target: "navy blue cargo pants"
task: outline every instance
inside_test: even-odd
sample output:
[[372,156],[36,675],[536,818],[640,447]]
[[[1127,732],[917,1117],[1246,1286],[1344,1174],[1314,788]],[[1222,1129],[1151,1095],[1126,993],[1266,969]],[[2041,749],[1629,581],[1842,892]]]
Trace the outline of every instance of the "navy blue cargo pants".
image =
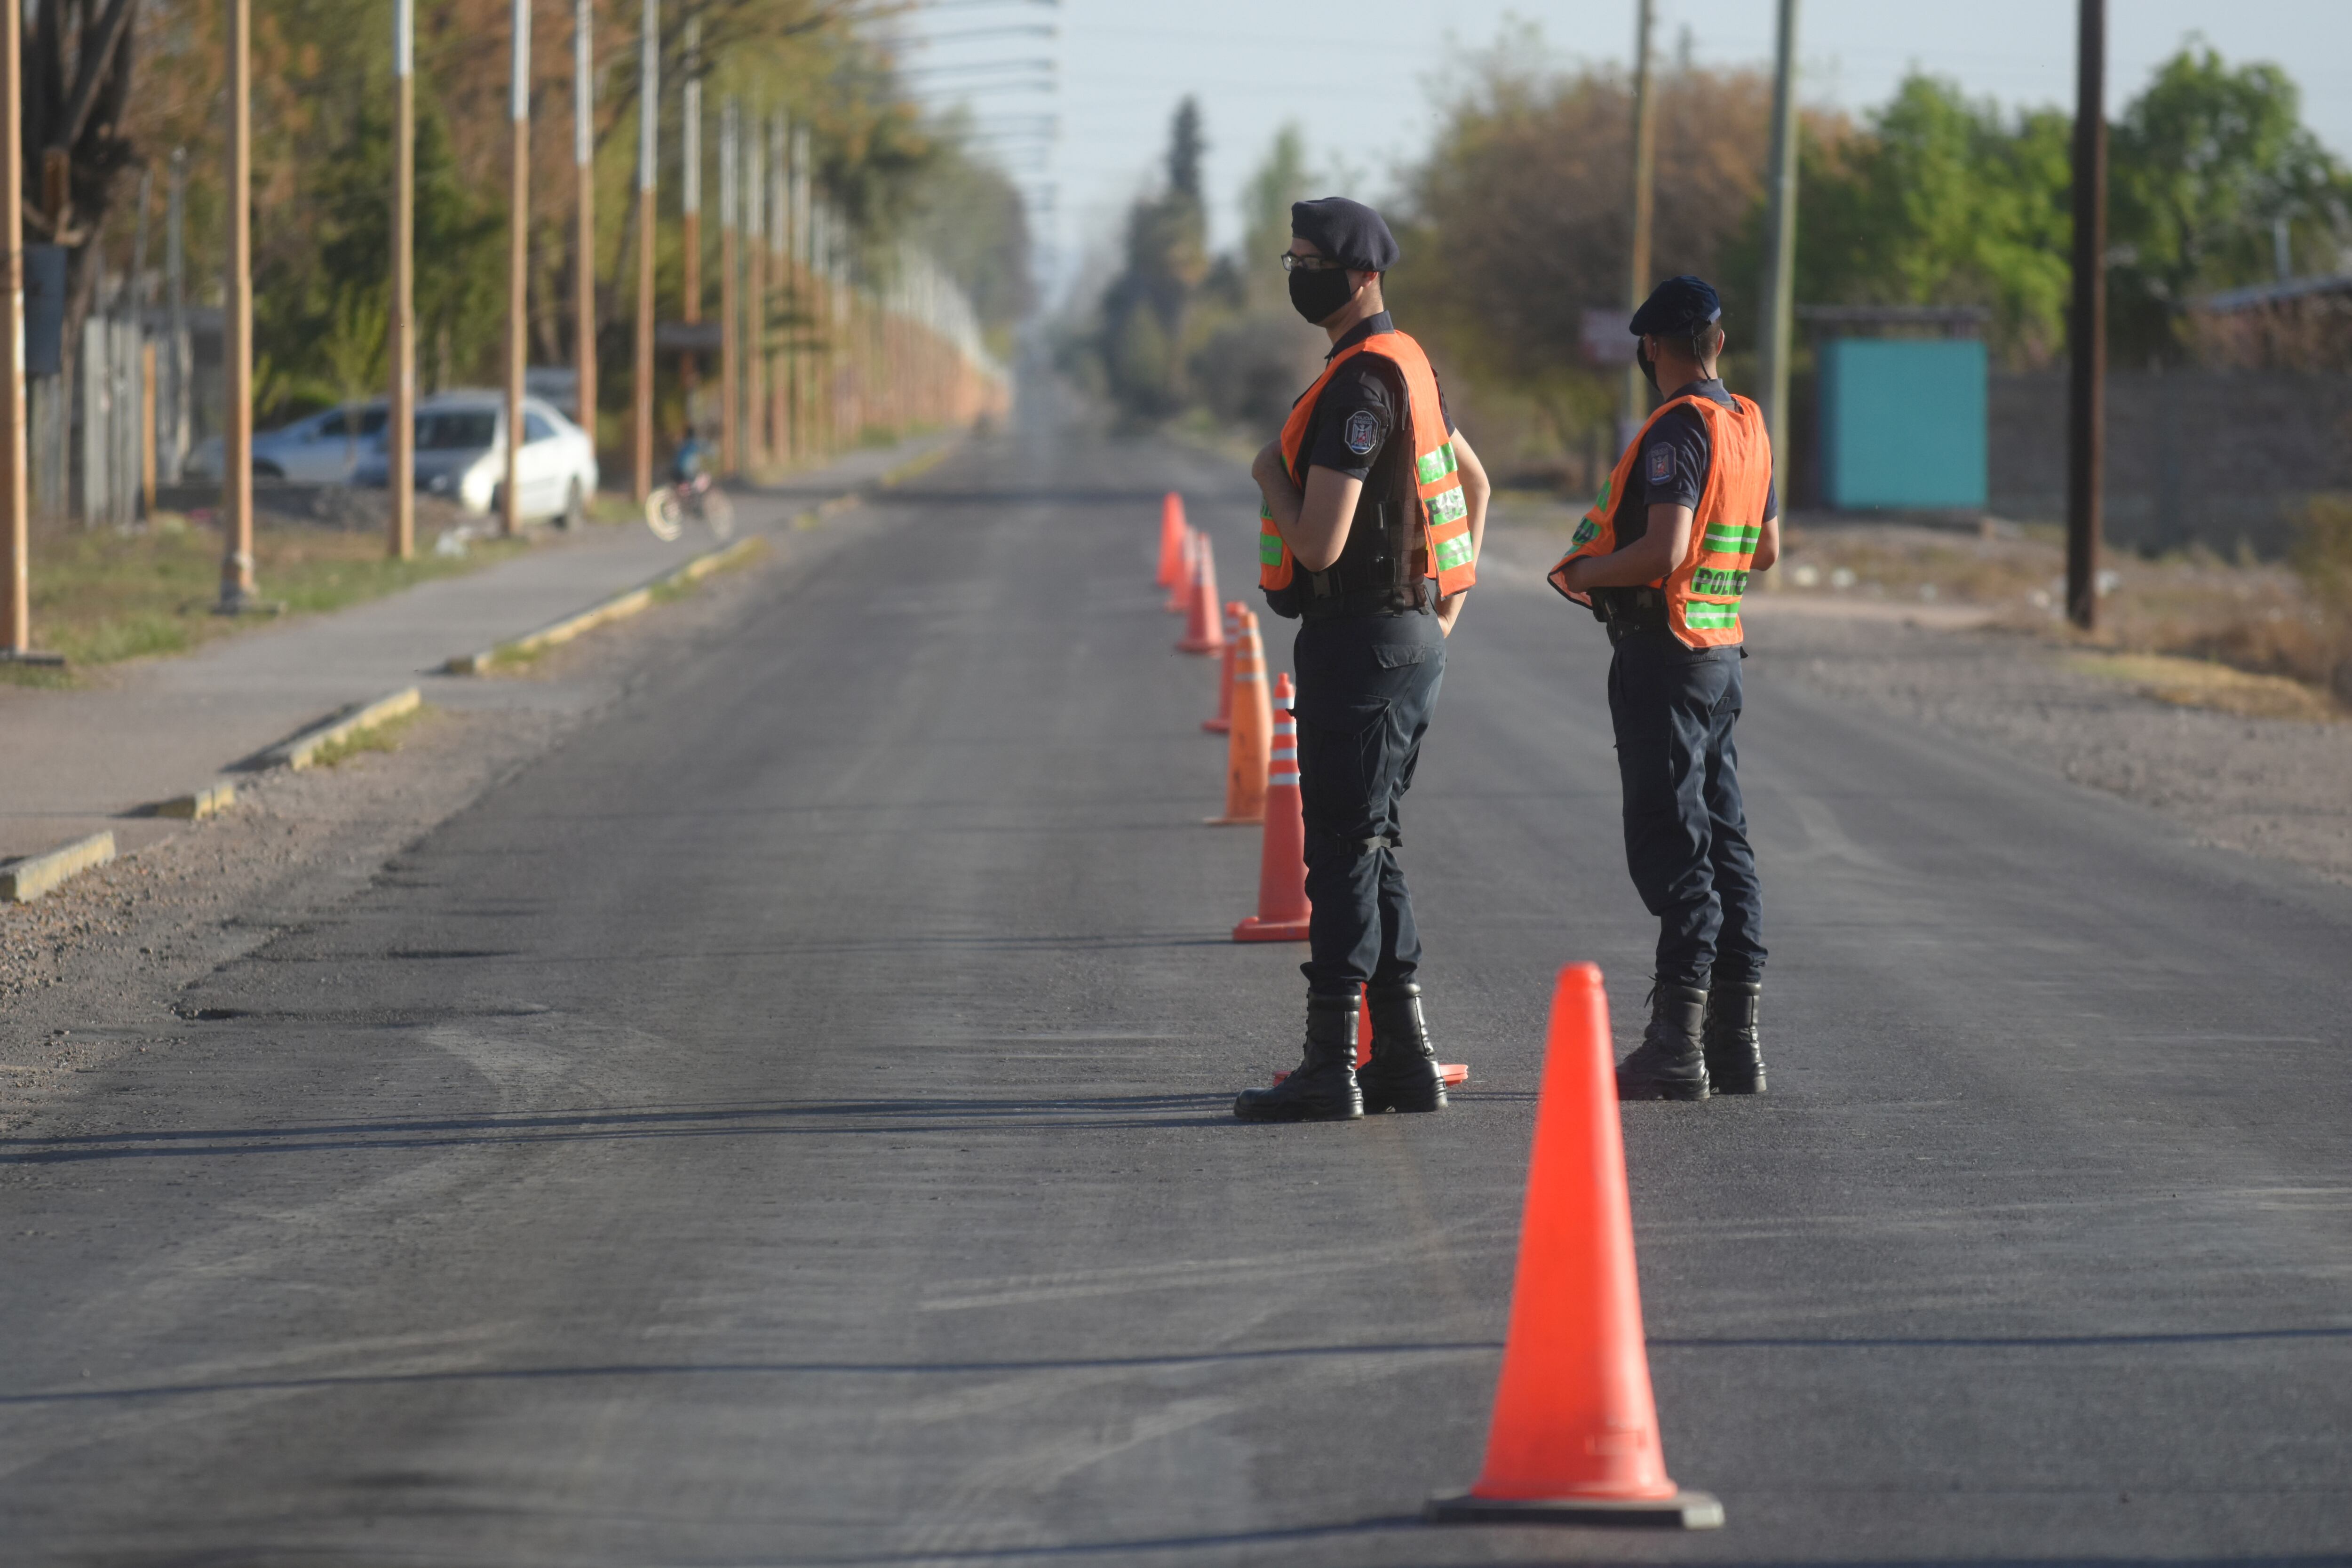
[[1395,985],[1414,978],[1422,951],[1405,879],[1394,853],[1401,841],[1399,807],[1412,780],[1442,679],[1445,646],[1434,615],[1423,612],[1307,621],[1294,646],[1300,782],[1305,826],[1306,889],[1312,905],[1308,960],[1302,967],[1312,994],[1352,995],[1361,984]]
[[1742,709],[1741,651],[1738,647],[1691,649],[1660,628],[1629,634],[1616,647],[1607,685],[1622,781],[1624,835],[1629,871],[1645,907],[1662,921],[1654,970],[1656,982],[1696,987],[1760,979],[1767,952],[1760,939],[1761,900],[1738,778],[1734,729]]

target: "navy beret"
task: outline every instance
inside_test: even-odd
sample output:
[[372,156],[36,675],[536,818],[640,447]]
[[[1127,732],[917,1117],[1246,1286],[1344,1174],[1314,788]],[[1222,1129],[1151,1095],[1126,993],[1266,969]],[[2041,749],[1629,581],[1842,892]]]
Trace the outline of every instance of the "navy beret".
[[1696,276],[1682,275],[1661,282],[1633,317],[1628,330],[1635,336],[1647,336],[1685,331],[1717,321],[1722,311],[1717,289]]
[[1384,220],[1370,207],[1345,197],[1329,197],[1292,204],[1293,235],[1311,241],[1327,257],[1351,269],[1384,273],[1401,258],[1398,245]]

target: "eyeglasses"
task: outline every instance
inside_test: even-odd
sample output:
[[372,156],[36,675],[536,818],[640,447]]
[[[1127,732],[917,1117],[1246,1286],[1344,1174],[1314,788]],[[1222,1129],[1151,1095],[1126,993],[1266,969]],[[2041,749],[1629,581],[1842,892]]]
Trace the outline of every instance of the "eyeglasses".
[[1312,272],[1340,269],[1339,263],[1321,256],[1307,256],[1286,251],[1279,256],[1283,270],[1286,273],[1303,270]]

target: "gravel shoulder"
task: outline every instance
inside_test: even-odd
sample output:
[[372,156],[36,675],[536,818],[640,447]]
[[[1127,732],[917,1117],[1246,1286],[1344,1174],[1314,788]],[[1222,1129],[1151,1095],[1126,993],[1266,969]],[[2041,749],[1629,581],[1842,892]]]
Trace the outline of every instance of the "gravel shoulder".
[[[1985,618],[1956,605],[1896,606],[1866,600],[1833,601],[1816,595],[1758,592],[1747,600],[1752,675],[1793,679],[1815,690],[1994,749],[2080,784],[2153,807],[2183,826],[2196,840],[2301,868],[2338,883],[2352,884],[2352,723],[2251,717],[2155,700],[2127,682],[2084,668],[2055,639],[1979,624]],[[1487,551],[1501,571],[1536,584],[1564,546],[1552,531],[1504,527],[1489,531]]]

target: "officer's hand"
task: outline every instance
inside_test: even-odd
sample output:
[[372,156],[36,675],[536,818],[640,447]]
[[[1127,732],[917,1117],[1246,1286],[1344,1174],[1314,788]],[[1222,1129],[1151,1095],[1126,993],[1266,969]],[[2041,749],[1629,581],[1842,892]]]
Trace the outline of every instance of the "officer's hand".
[[1466,598],[1468,590],[1465,590],[1440,600],[1436,607],[1436,614],[1443,636],[1449,637],[1459,617]]

